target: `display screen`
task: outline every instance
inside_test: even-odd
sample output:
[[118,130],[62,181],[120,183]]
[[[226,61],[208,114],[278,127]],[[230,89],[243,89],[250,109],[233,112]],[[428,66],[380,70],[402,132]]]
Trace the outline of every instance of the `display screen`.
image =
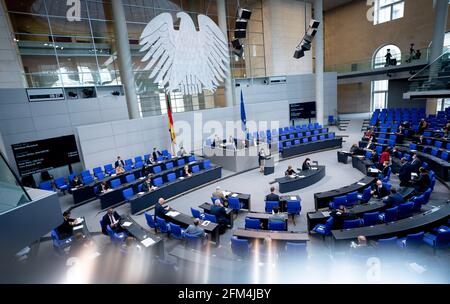
[[304,119],[315,118],[316,116],[316,102],[306,102],[302,103],[296,103],[290,104],[290,120]]
[[80,160],[74,135],[70,135],[23,143],[11,145],[13,152],[20,176],[25,176],[30,174],[37,173],[70,164],[79,162]]

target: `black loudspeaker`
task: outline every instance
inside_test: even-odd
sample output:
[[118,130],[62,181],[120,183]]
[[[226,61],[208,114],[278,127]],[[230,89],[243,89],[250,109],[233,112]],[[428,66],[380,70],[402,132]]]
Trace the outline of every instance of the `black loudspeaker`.
[[247,20],[243,19],[236,19],[235,25],[235,29],[241,29],[246,30],[248,22]]
[[244,29],[236,29],[234,32],[234,36],[235,38],[239,38],[241,39],[246,38],[246,30]]
[[238,18],[249,20],[251,16],[251,10],[243,8],[239,8],[238,11]]
[[305,40],[301,45],[301,49],[304,51],[309,51],[311,48],[311,44],[306,42]]
[[232,43],[233,48],[237,49],[241,49],[242,47],[241,43],[240,43],[239,39],[234,39],[233,38]]
[[294,58],[296,59],[300,59],[300,58],[304,57],[304,51],[301,49],[296,49],[294,54]]
[[312,19],[311,20],[309,26],[310,28],[317,29],[319,27],[320,23],[319,21]]

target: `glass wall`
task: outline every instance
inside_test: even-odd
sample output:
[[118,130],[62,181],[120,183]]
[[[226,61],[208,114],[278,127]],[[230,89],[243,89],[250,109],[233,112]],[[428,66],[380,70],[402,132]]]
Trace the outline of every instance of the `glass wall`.
[[[111,1],[93,0],[66,1],[58,0],[5,0],[29,87],[59,87],[115,85],[121,84],[114,33]],[[156,16],[164,12],[171,12],[175,21],[177,12],[182,11],[188,12],[197,24],[197,14],[205,14],[218,23],[216,0],[123,0],[133,64],[133,68],[141,115],[146,116],[164,114],[166,110],[163,88],[148,77],[152,71],[144,70],[145,66],[141,61],[142,55],[139,51],[139,37],[147,23]],[[240,58],[230,53],[231,73],[233,77],[258,77],[265,76],[264,42],[261,0],[241,0],[239,5],[252,9],[252,15],[247,28],[247,38],[242,41],[245,49],[244,55]],[[224,88],[220,87],[214,94],[206,92],[191,96],[183,96],[179,94],[171,94],[174,112],[190,111],[224,105]],[[237,9],[237,0],[226,0],[228,31],[228,40],[232,41]],[[79,16],[72,15],[74,3],[79,3]],[[176,30],[179,25],[175,22]]]

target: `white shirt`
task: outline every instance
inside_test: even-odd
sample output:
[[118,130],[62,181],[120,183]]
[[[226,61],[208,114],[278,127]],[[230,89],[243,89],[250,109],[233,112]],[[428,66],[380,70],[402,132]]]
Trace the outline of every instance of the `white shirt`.
[[109,215],[109,216],[111,223],[111,225],[115,225],[119,222],[114,218],[114,214],[113,214]]

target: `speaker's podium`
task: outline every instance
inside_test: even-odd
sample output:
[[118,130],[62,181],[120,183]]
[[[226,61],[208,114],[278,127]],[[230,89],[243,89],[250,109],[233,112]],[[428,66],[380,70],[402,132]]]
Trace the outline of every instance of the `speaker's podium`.
[[265,158],[264,163],[264,175],[267,175],[274,174],[274,158],[273,158],[270,156],[269,156]]

